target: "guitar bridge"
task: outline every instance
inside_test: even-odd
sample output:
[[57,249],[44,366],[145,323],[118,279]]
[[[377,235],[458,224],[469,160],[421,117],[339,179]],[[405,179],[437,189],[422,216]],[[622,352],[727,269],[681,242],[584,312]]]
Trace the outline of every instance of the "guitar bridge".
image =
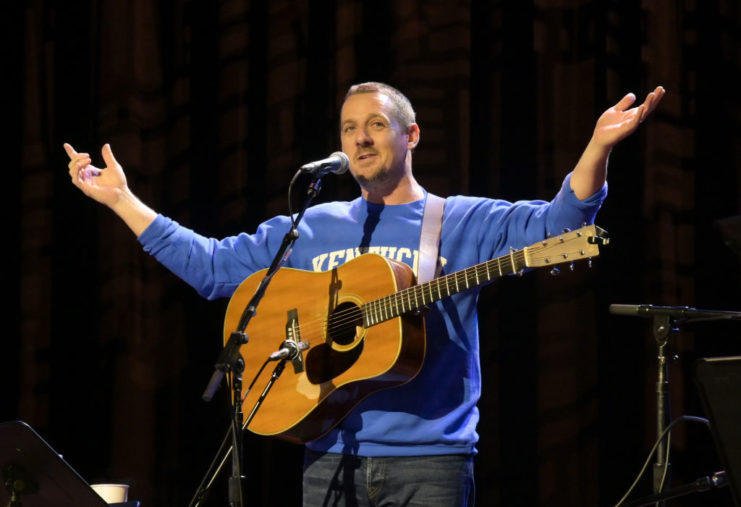
[[295,374],[304,372],[304,360],[302,348],[298,345],[301,341],[300,330],[298,320],[298,314],[297,309],[292,309],[287,312],[286,333],[286,341],[290,341],[296,344],[299,352],[295,358],[291,360]]

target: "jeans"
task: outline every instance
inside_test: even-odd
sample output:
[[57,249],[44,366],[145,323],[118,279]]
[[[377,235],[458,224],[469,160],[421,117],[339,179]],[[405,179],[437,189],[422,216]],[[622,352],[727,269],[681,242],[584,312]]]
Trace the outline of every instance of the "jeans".
[[368,457],[306,451],[303,478],[303,507],[351,506],[356,507],[408,506],[431,507],[465,507],[474,506],[474,493],[473,456],[455,455],[396,457]]

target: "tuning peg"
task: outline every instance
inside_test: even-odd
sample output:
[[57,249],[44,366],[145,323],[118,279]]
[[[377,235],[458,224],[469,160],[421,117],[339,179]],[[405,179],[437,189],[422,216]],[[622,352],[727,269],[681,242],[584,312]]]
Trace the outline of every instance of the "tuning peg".
[[571,231],[571,229],[567,228],[565,228],[561,231],[564,233],[572,232]]
[[554,266],[550,271],[550,273],[552,276],[556,276],[560,274],[560,270],[559,268]]
[[588,268],[592,268],[593,264],[592,262],[592,258],[590,258],[592,257],[588,258]]
[[575,266],[573,260],[569,265],[569,270],[573,272],[575,270]]

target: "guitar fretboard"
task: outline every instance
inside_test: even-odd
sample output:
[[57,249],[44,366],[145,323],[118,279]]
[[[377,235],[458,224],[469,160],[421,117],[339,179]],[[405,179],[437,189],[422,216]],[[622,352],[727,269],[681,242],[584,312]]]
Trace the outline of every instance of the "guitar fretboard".
[[435,279],[429,282],[413,286],[390,295],[368,302],[361,307],[364,328],[370,327],[412,311],[417,310],[429,304],[475,287],[483,285],[503,276],[517,273],[526,267],[525,248],[508,254]]

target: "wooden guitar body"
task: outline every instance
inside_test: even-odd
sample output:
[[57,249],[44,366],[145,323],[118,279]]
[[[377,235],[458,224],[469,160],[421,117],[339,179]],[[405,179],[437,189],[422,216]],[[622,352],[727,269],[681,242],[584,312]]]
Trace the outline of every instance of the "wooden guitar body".
[[[248,428],[257,434],[274,435],[299,443],[315,439],[327,433],[361,400],[374,392],[406,383],[418,373],[424,360],[425,350],[424,319],[412,312],[367,327],[360,308],[366,303],[410,287],[415,281],[409,266],[369,253],[330,271],[317,273],[287,268],[280,269],[274,276],[255,315],[245,331],[250,341],[240,348],[245,364],[243,383],[248,385],[270,355],[287,339],[308,342],[310,348],[302,352],[303,371],[297,372],[290,362],[273,386]],[[243,311],[255,292],[266,271],[260,271],[247,278],[234,293],[227,309],[224,328],[225,342],[238,326]],[[243,412],[249,415],[274,369],[268,364],[243,402]]]

